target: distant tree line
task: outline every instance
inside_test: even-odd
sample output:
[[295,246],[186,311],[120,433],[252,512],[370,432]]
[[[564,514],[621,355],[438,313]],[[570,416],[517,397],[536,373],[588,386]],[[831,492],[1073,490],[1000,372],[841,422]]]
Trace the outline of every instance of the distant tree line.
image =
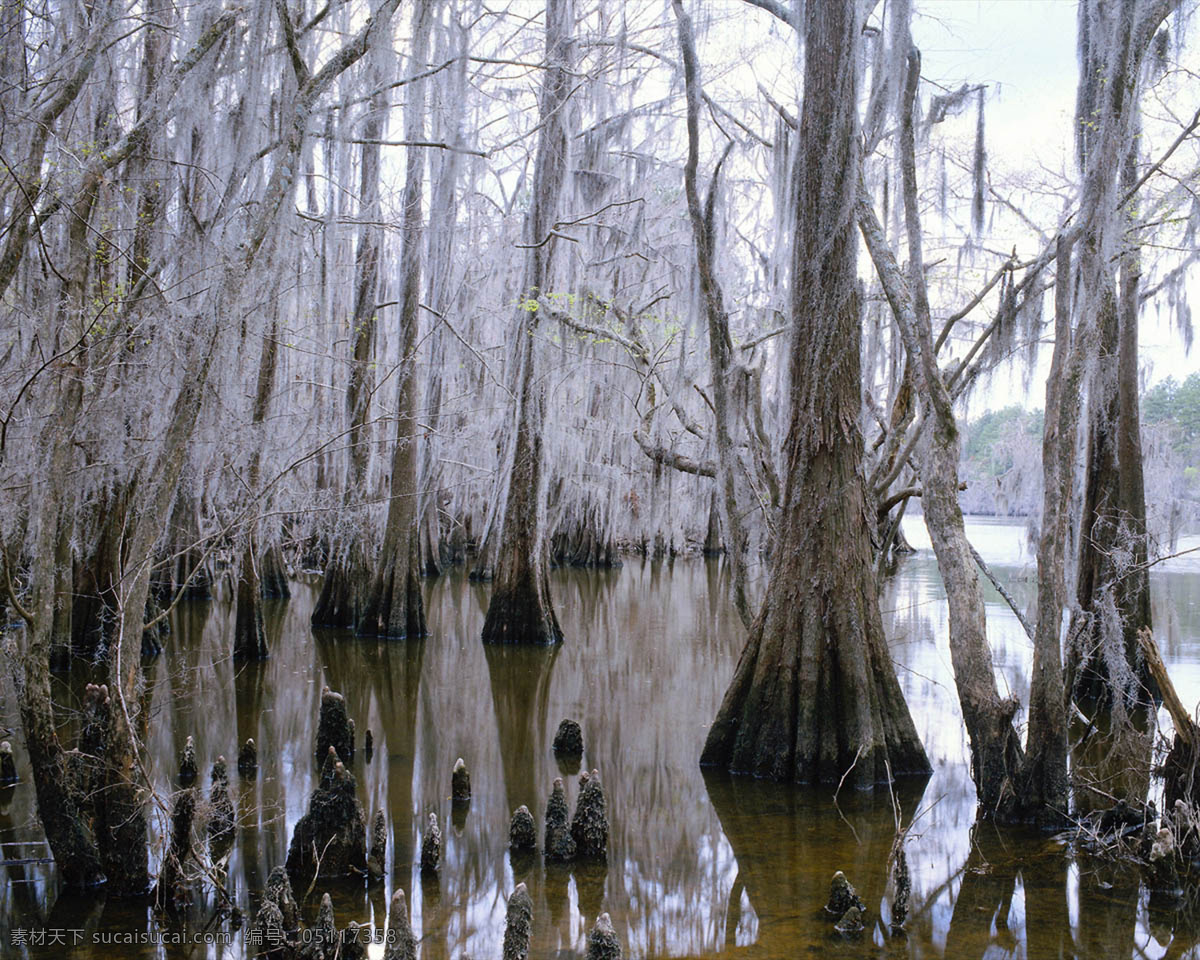
[[[1151,534],[1165,547],[1175,543],[1179,534],[1193,530],[1200,517],[1200,373],[1192,373],[1181,381],[1169,376],[1142,393],[1143,449],[1147,479],[1147,509],[1151,519]],[[966,513],[1018,517],[1033,515],[1040,507],[1040,443],[1044,422],[1044,411],[1011,404],[965,421],[960,472],[967,485],[960,498]]]

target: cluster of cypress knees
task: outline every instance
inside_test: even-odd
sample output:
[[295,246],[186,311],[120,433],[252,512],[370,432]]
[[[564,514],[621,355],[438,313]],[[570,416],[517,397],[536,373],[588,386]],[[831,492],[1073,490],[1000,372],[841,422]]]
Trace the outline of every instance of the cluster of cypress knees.
[[[383,810],[375,812],[368,841],[365,812],[356,795],[356,780],[348,768],[355,754],[355,728],[342,695],[325,687],[322,692],[316,750],[323,767],[306,812],[294,829],[285,865],[272,870],[247,937],[249,955],[287,960],[363,960],[374,933],[354,922],[338,931],[329,894],[323,896],[314,926],[303,928],[292,884],[308,889],[316,879],[364,878],[381,882],[386,870],[387,829]],[[574,816],[570,816],[562,777],[555,779],[545,814],[543,853],[546,862],[606,861],[609,829],[604,791],[597,770],[583,771]],[[195,744],[189,736],[180,759],[179,780],[185,789],[176,794],[172,815],[172,839],[159,884],[159,902],[168,907],[183,905],[190,895],[184,863],[189,854],[197,798],[191,786],[198,774]],[[213,765],[208,833],[211,861],[219,864],[233,845],[235,818],[224,757]],[[527,960],[532,933],[533,903],[525,884],[519,882],[509,897],[502,960]],[[403,891],[397,887],[389,906],[384,960],[416,960],[416,944]],[[619,960],[623,952],[608,914],[602,912],[589,933],[587,960]],[[537,851],[537,833],[533,815],[524,804],[513,813],[508,841],[513,857],[528,857]],[[436,878],[441,866],[442,837],[435,812],[429,814],[421,845],[420,868],[423,878]],[[574,720],[563,720],[553,742],[558,759],[577,763],[583,753],[582,730]],[[451,772],[451,798],[456,811],[464,810],[471,797],[470,773],[460,757]],[[238,754],[238,771],[246,777],[257,773],[257,749],[249,739]],[[373,736],[366,731],[363,755],[369,763],[373,750]]]

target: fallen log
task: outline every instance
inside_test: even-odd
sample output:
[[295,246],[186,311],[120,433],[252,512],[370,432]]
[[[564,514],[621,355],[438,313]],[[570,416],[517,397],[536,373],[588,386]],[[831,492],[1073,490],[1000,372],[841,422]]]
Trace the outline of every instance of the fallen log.
[[1175,802],[1181,800],[1193,804],[1200,803],[1200,781],[1197,777],[1197,747],[1200,742],[1200,728],[1184,705],[1169,675],[1151,631],[1147,627],[1138,632],[1138,642],[1143,654],[1148,671],[1158,686],[1164,706],[1171,717],[1176,733],[1174,742],[1162,769],[1164,780],[1164,796],[1167,810],[1173,809]]

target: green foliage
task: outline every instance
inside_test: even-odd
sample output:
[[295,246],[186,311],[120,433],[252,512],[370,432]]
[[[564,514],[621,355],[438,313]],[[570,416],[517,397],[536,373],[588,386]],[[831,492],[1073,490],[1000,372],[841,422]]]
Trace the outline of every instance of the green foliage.
[[[1013,405],[983,414],[964,425],[961,472],[969,487],[963,499],[965,507],[974,512],[1002,512],[1027,513],[1034,510],[1040,491],[1033,489],[1031,473],[1039,462],[1044,412]],[[1179,494],[1200,489],[1200,373],[1193,373],[1182,382],[1170,377],[1144,393],[1140,401],[1144,440],[1149,446],[1147,456],[1161,456],[1169,448],[1168,461],[1160,465],[1172,478],[1172,488]]]
[[[1182,383],[1170,376],[1147,391],[1141,399],[1141,415],[1144,424],[1161,428],[1167,432],[1172,449],[1190,464],[1200,463],[1200,372],[1189,375]],[[964,432],[967,438],[963,451],[963,459],[979,467],[981,475],[996,476],[1011,468],[1011,457],[1006,449],[1019,431],[1033,437],[1040,437],[1043,427],[1043,414],[1041,410],[1029,411],[1014,404],[997,411],[990,411],[969,422]]]
[[1200,458],[1200,373],[1192,373],[1181,384],[1171,376],[1149,389],[1143,398],[1142,413],[1144,423],[1163,426],[1168,432],[1172,449],[1192,465],[1188,469],[1195,471],[1195,464]]
[[[619,322],[612,312],[615,302],[611,299],[601,299],[590,295],[581,297],[573,293],[545,291],[540,296],[563,314],[602,329],[609,325],[614,332],[619,328]],[[631,317],[636,322],[659,330],[667,342],[672,341],[684,328],[678,313],[662,314],[646,311]],[[536,313],[539,309],[538,297],[530,297],[515,301],[518,309],[528,313]],[[610,338],[591,335],[576,331],[574,335],[577,339],[593,344],[603,344],[615,342]]]
[[994,479],[1008,472],[1013,466],[1013,442],[1021,437],[1037,439],[1042,435],[1044,415],[1041,409],[1031,411],[1016,405],[1011,405],[998,411],[990,411],[968,423],[965,431],[966,441],[963,450],[964,460],[974,467],[972,471],[975,475]]

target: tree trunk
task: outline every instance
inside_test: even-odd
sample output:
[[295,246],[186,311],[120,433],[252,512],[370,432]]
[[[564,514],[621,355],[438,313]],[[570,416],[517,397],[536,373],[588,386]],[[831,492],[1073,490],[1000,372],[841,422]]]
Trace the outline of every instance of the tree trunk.
[[537,298],[546,292],[555,240],[552,235],[567,165],[568,142],[565,109],[571,81],[574,0],[546,0],[546,53],[539,113],[539,140],[532,187],[532,205],[525,224],[526,259],[522,301],[518,308],[515,326],[518,332],[516,394],[512,462],[498,548],[494,587],[482,633],[483,642],[548,644],[563,640],[549,591],[542,443],[545,399],[545,387],[536,375],[538,310]]
[[[49,667],[54,625],[55,583],[53,568],[55,561],[54,540],[65,509],[51,479],[44,496],[39,497],[35,488],[31,502],[39,504],[41,515],[33,560],[31,622],[27,629],[27,646],[22,655],[14,660],[14,678],[21,720],[33,775],[38,815],[55,860],[61,882],[69,888],[87,888],[106,882],[96,843],[81,809],[82,799],[68,771],[67,757],[57,736],[51,692]],[[46,438],[49,449],[48,468],[44,476],[54,478],[68,475],[72,449],[71,436],[82,398],[82,388],[79,379],[64,375],[63,403]],[[11,571],[5,569],[5,576],[11,578]]]
[[288,599],[291,595],[287,565],[281,545],[277,542],[260,552],[260,575],[261,597],[273,599]]
[[908,279],[901,273],[865,192],[858,199],[858,216],[861,230],[899,327],[909,363],[921,390],[921,401],[928,421],[921,454],[922,506],[947,599],[951,658],[961,710],[970,741],[972,769],[978,800],[986,816],[994,815],[1011,796],[1011,779],[1022,760],[1020,740],[1011,723],[1019,702],[999,697],[987,635],[984,597],[958,498],[959,435],[950,393],[938,367],[925,281],[917,197],[913,114],[920,67],[920,52],[913,46],[908,56],[903,105],[901,109],[900,153],[909,266]]
[[[429,431],[422,457],[420,510],[422,569],[427,577],[438,577],[449,558],[441,533],[441,465],[438,459],[446,360],[444,324],[438,322],[430,334],[430,359],[424,406]],[[457,235],[458,199],[457,187],[460,170],[460,154],[457,150],[437,151],[433,173],[432,208],[440,214],[429,230],[427,294],[429,306],[440,315],[454,306],[451,280]],[[462,144],[462,115],[456,111],[448,116],[444,111],[436,111],[433,139]],[[448,102],[459,102],[466,94],[466,57],[461,55],[454,67],[445,96]],[[467,31],[453,26],[446,34],[446,45],[456,54],[462,55],[468,46]]]
[[351,542],[330,553],[325,569],[319,596],[311,617],[311,626],[334,628],[353,629],[358,626],[364,610],[366,589],[365,584],[369,584],[371,573],[370,562],[361,543]]
[[237,661],[266,659],[269,654],[265,636],[261,594],[261,586],[253,534],[249,535],[244,546],[236,589],[233,655]]
[[710,366],[713,382],[714,439],[716,448],[717,505],[732,577],[735,608],[747,629],[751,626],[752,615],[746,593],[746,557],[748,542],[738,502],[736,476],[739,458],[731,431],[730,380],[733,363],[733,346],[721,288],[714,269],[715,232],[713,218],[720,169],[732,143],[726,149],[714,172],[706,206],[702,209],[697,183],[697,170],[699,159],[699,122],[701,95],[698,64],[691,20],[683,10],[682,0],[673,0],[683,61],[687,100],[688,158],[684,170],[685,192],[692,231],[701,301],[708,332]]
[[[138,217],[131,249],[128,279],[131,290],[143,279],[150,280],[151,256],[153,250],[163,244],[159,234],[165,206],[163,184],[169,180],[169,170],[157,158],[169,155],[165,134],[160,130],[147,138],[135,151],[131,161],[130,178],[139,191]],[[146,5],[147,22],[144,35],[141,85],[143,102],[140,113],[150,104],[158,88],[170,49],[170,8],[166,0],[150,0]]]
[[74,569],[72,544],[75,522],[72,512],[63,510],[58,521],[53,572],[55,599],[54,603],[49,666],[51,671],[66,672],[70,669],[73,602]]
[[[419,578],[419,556],[415,519],[416,491],[415,474],[415,438],[403,436],[404,422],[403,418],[392,461],[391,499],[384,542],[363,615],[356,628],[360,634],[396,638],[418,638],[427,633]],[[402,402],[414,400],[410,391],[401,390]]]
[[207,599],[211,597],[211,576],[205,562],[205,550],[201,544],[198,500],[194,490],[194,480],[184,476],[180,482],[168,527],[165,543],[154,577],[154,594],[157,601],[164,605],[171,602],[177,592],[182,591],[184,596],[193,599]]
[[[66,755],[57,736],[49,671],[56,619],[55,606],[64,571],[55,570],[61,529],[67,524],[68,502],[61,487],[73,473],[75,431],[84,406],[84,376],[89,356],[84,352],[77,365],[63,370],[53,394],[59,401],[40,438],[45,454],[43,477],[50,480],[41,496],[35,488],[31,501],[40,512],[34,556],[32,611],[28,617],[28,642],[15,677],[22,723],[32,768],[39,817],[65,884],[69,887],[90,887],[106,882],[101,832],[91,832],[85,818],[86,798],[82,796],[70,773]],[[70,206],[74,216],[68,229],[68,265],[56,316],[57,334],[67,340],[83,330],[90,272],[89,223],[95,200],[95,190],[85,188]],[[103,554],[119,564],[120,547],[115,538]],[[111,590],[119,580],[119,566],[106,572],[105,586]],[[106,645],[110,621],[100,635]],[[5,569],[6,579],[11,583],[12,571]]]
[[[127,520],[130,483],[118,481],[104,493],[96,510],[92,550],[80,562],[75,574],[71,644],[73,653],[99,662],[107,656],[117,614],[116,592],[122,572],[121,532]],[[65,285],[59,318],[60,330],[84,329],[82,319],[93,259],[90,255],[90,221],[96,198],[95,190],[84,190],[71,206],[72,218],[68,233],[70,256],[69,282]]]
[[723,549],[722,545],[716,492],[714,491],[711,497],[705,536],[702,552],[706,557],[717,557],[721,555]]
[[[1127,704],[1148,702],[1154,688],[1136,642],[1139,630],[1151,627],[1146,517],[1138,393],[1138,338],[1140,258],[1134,231],[1126,230],[1119,262],[1119,293],[1111,276],[1098,310],[1099,354],[1088,391],[1088,434],[1083,519],[1076,599],[1088,618],[1074,666],[1074,697],[1103,703],[1119,692]],[[1129,148],[1121,183],[1125,189],[1136,181],[1136,147]]]
[[[415,353],[418,343],[423,221],[422,200],[424,165],[423,147],[407,147],[401,247],[400,338],[401,357],[398,374],[397,430],[391,465],[390,496],[384,542],[358,631],[362,634],[400,638],[422,636],[427,632],[419,578],[420,567],[417,519],[418,494],[417,477],[417,425],[418,389],[415,373]],[[416,144],[424,139],[425,83],[421,81],[413,84],[405,103],[405,139]],[[416,9],[412,57],[417,70],[425,68],[432,20],[432,0],[421,0]]]
[[1071,243],[1062,236],[1058,241],[1055,295],[1055,343],[1047,383],[1042,455],[1043,477],[1043,510],[1037,557],[1038,595],[1026,752],[1008,813],[1011,819],[1060,820],[1067,812],[1069,800],[1067,761],[1067,723],[1061,637],[1066,600],[1065,567],[1068,526],[1077,447],[1076,439],[1087,345],[1071,335]]
[[[108,685],[111,696],[101,797],[96,801],[96,831],[109,892],[115,896],[142,896],[150,887],[144,792],[145,777],[139,754],[141,747],[139,733],[147,723],[141,655],[154,545],[166,525],[185,457],[186,444],[193,434],[216,351],[220,324],[210,319],[208,334],[194,341],[184,363],[189,372],[173,401],[160,453],[131,494],[140,504],[119,547],[125,560],[117,598],[117,626],[108,657]],[[223,296],[237,299],[245,274],[233,268],[220,281]],[[222,317],[226,301],[218,300],[214,314]]]
[[104,883],[106,879],[95,841],[81,809],[82,798],[76,789],[69,771],[66,754],[57,736],[52,705],[49,669],[49,628],[37,626],[30,633],[44,630],[46,637],[32,637],[26,654],[21,661],[21,674],[15,685],[19,697],[21,722],[33,775],[38,817],[52,852],[60,881],[68,888],[90,888]]
[[127,515],[128,490],[122,485],[105,492],[96,509],[91,546],[75,564],[73,607],[71,621],[71,649],[76,656],[98,661],[105,659],[113,631],[116,614],[116,588],[121,572],[120,533]]
[[[387,94],[382,92],[372,98],[364,125],[361,158],[359,213],[360,225],[355,260],[356,273],[353,316],[353,353],[346,390],[346,406],[349,419],[349,467],[344,498],[347,513],[365,513],[358,503],[367,496],[366,481],[372,446],[370,403],[374,390],[373,366],[376,340],[380,242],[379,208],[380,144],[385,128]],[[347,543],[334,543],[325,570],[321,592],[310,619],[314,626],[356,628],[364,611],[371,570],[365,542],[368,531],[352,527]],[[382,81],[381,71],[376,71],[376,79]]]
[[[140,742],[135,729],[143,711],[142,696],[141,641],[149,586],[149,564],[144,562],[131,574],[131,583],[121,605],[119,627],[111,650],[109,664],[109,690],[115,692],[110,712],[104,765],[102,799],[96,803],[96,828],[109,894],[116,897],[142,896],[150,887],[144,778],[139,755]],[[135,556],[148,557],[156,529],[143,520],[132,544],[141,550]],[[163,523],[169,502],[168,496],[159,496],[159,521]]]
[[533,360],[532,329],[525,333],[530,342],[525,360],[526,370],[521,382],[523,412],[518,419],[507,506],[493,592],[488,608],[482,634],[485,643],[560,643],[563,636],[553,608],[548,581],[548,562],[543,524],[544,519],[541,439],[543,398],[540,387],[531,385]]
[[1148,702],[1153,691],[1136,640],[1138,629],[1150,625],[1145,509],[1137,396],[1137,313],[1140,266],[1137,250],[1126,248],[1130,197],[1121,197],[1135,185],[1143,57],[1161,23],[1179,4],[1179,0],[1109,4],[1099,0],[1086,0],[1079,9],[1080,79],[1076,106],[1077,160],[1083,175],[1079,222],[1078,313],[1096,325],[1099,348],[1088,389],[1086,472],[1076,598],[1085,621],[1071,632],[1081,640],[1068,654],[1074,696],[1125,705]]
[[[260,571],[261,556],[257,548],[257,521],[252,519],[248,525],[237,585],[233,655],[236,660],[265,659],[268,655],[263,622],[262,599],[263,592]],[[251,422],[257,436],[266,418],[274,388],[278,359],[278,320],[269,325],[262,343]],[[258,497],[261,477],[262,444],[256,440],[247,476],[247,485],[251,497]],[[254,515],[261,507],[253,498],[246,508]]]
[[878,606],[870,535],[875,520],[868,508],[862,465],[860,356],[861,318],[856,290],[856,247],[853,212],[858,173],[857,52],[861,26],[854,0],[806,5],[804,92],[796,173],[799,198],[793,252],[790,422],[785,444],[786,480],[780,533],[765,599],[704,748],[701,762],[779,780],[842,782],[866,788],[900,774],[927,773],[930,768],[901,692],[888,651]]

